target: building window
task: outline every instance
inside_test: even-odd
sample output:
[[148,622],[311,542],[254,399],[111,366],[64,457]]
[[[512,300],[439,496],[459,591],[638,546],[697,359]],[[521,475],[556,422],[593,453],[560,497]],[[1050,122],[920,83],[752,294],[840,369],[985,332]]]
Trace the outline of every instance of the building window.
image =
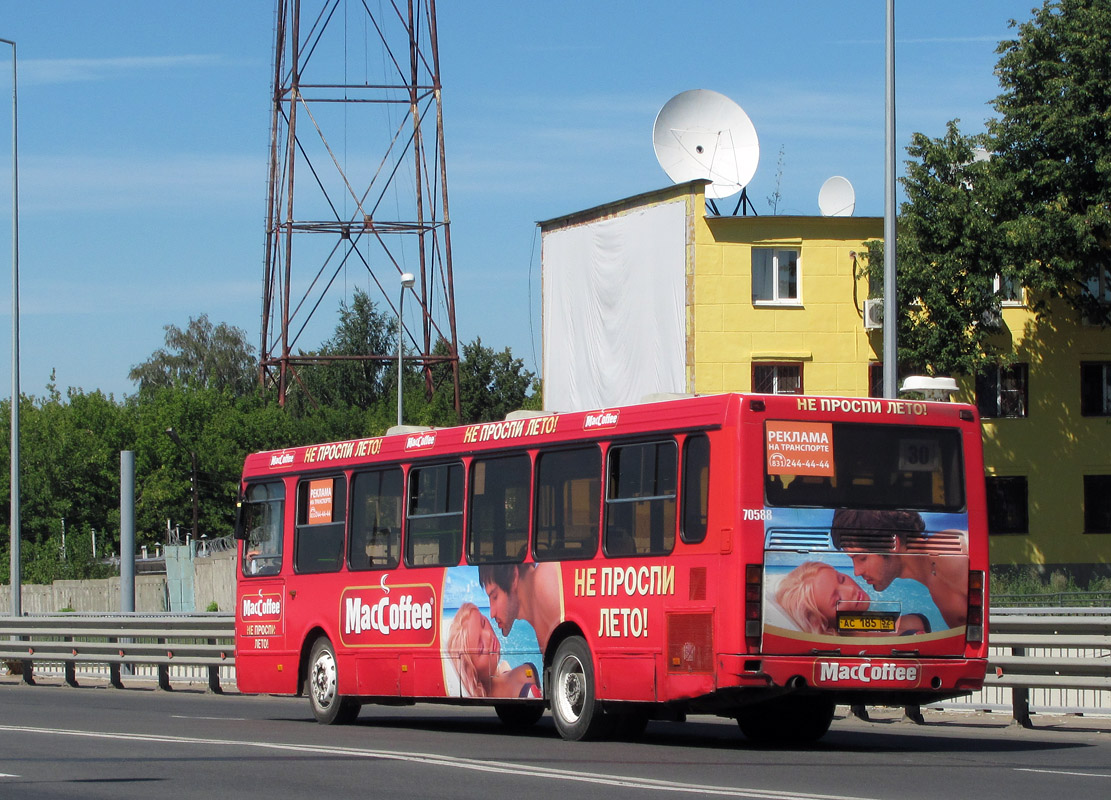
[[1028,517],[1028,495],[1027,480],[1025,476],[1006,477],[988,476],[986,480],[988,527],[990,534],[1025,534],[1029,532]]
[[1081,413],[1085,416],[1111,416],[1111,362],[1081,362]]
[[994,290],[1002,305],[1009,306],[1019,306],[1024,305],[1023,288],[1015,276],[997,275],[994,278]]
[[752,294],[754,302],[775,303],[796,303],[800,301],[799,260],[799,250],[766,248],[752,248]]
[[1026,417],[1028,405],[1028,365],[1023,363],[1009,366],[988,366],[976,376],[976,388],[977,406],[982,417]]
[[1084,475],[1084,533],[1111,533],[1111,475]]
[[[1111,302],[1111,270],[1103,266],[1099,266],[1095,275],[1087,280],[1087,292],[1104,311]],[[1084,320],[1087,324],[1098,325],[1103,324],[1103,316],[1097,309],[1090,309],[1090,313],[1085,315]]]
[[803,394],[802,371],[802,364],[754,364],[752,375],[752,389],[753,393],[772,394]]
[[873,362],[868,365],[869,389],[869,397],[874,398],[882,398],[885,396],[884,391],[884,383],[883,366],[882,362]]

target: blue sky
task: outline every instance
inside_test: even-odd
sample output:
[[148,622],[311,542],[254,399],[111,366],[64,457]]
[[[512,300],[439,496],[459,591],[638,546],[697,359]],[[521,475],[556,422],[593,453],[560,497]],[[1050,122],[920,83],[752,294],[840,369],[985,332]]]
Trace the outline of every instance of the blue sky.
[[[691,88],[714,89],[742,105],[758,130],[762,157],[748,192],[758,214],[772,213],[768,198],[779,184],[779,213],[816,215],[818,188],[831,175],[845,175],[856,188],[858,216],[883,213],[884,0],[768,2],[711,0],[531,3],[496,0],[440,0],[437,7],[459,341],[510,349],[536,372],[540,356],[540,253],[536,222],[668,185],[652,151],[651,132],[656,113],[671,96]],[[18,42],[20,157],[21,391],[42,396],[53,368],[62,391],[71,386],[123,395],[135,391],[126,373],[163,344],[165,324],[183,326],[200,313],[243,329],[257,348],[260,326],[274,0],[196,0],[190,3],[56,0],[0,0],[0,37]],[[913,131],[940,137],[947,120],[960,117],[965,133],[981,131],[999,87],[993,73],[996,43],[1012,35],[1009,19],[1028,20],[1033,0],[936,1],[896,4],[897,114],[899,161]],[[10,395],[11,59],[7,45],[0,46],[0,276],[0,396]],[[334,327],[342,291],[317,315],[320,342]],[[368,157],[377,161],[385,142],[366,144]],[[312,14],[323,0],[301,0]]]

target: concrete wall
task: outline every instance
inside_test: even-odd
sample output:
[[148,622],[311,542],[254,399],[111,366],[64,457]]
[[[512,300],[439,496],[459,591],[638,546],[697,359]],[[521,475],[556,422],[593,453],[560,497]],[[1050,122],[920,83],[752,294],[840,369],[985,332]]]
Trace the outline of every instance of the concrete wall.
[[[24,585],[22,589],[21,606],[23,613],[32,615],[56,613],[65,609],[81,612],[120,612],[120,578],[114,577],[108,579],[77,581],[58,581],[51,585]],[[193,560],[196,611],[205,611],[211,601],[217,603],[219,611],[229,613],[234,610],[235,576],[235,552],[226,552]],[[141,613],[160,613],[168,611],[166,575],[137,575],[135,581],[135,609]],[[0,615],[11,615],[11,587],[3,584],[0,588]]]

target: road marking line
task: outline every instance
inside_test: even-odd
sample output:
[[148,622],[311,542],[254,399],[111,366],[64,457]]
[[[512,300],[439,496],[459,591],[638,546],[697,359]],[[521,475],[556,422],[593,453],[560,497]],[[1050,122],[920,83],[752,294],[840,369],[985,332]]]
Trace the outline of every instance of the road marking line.
[[479,761],[441,755],[422,755],[402,752],[357,748],[192,738],[175,736],[114,733],[4,725],[0,725],[0,731],[104,739],[120,739],[153,743],[186,744],[223,747],[238,747],[388,760],[508,775],[519,777],[525,776],[624,788],[676,793],[692,793],[714,796],[745,798],[753,800],[871,800],[858,796],[816,794],[785,790],[767,790],[754,788],[719,786],[555,769],[509,762]]
[[170,718],[175,719],[184,719],[208,721],[246,721],[246,718],[227,717],[219,716],[201,716],[179,715],[170,715]]
[[1030,768],[1016,768],[1016,771],[1072,776],[1077,776],[1097,778],[1111,778],[1111,774],[1092,773],[1086,772],[1070,771]]

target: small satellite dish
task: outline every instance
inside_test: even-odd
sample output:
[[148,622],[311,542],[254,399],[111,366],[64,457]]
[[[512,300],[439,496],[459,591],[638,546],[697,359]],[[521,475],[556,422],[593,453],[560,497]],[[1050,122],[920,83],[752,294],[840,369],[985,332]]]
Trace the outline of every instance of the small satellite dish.
[[697,89],[683,92],[671,98],[659,111],[653,127],[653,145],[656,156],[661,166],[674,183],[681,183],[701,178],[712,180],[705,193],[707,198],[727,197],[741,191],[753,177],[759,160],[759,144],[755,128],[744,110],[728,97],[710,90]]
[[818,199],[819,208],[822,216],[851,216],[855,208],[855,192],[852,185],[846,178],[839,176],[834,176],[827,179],[820,188]]

